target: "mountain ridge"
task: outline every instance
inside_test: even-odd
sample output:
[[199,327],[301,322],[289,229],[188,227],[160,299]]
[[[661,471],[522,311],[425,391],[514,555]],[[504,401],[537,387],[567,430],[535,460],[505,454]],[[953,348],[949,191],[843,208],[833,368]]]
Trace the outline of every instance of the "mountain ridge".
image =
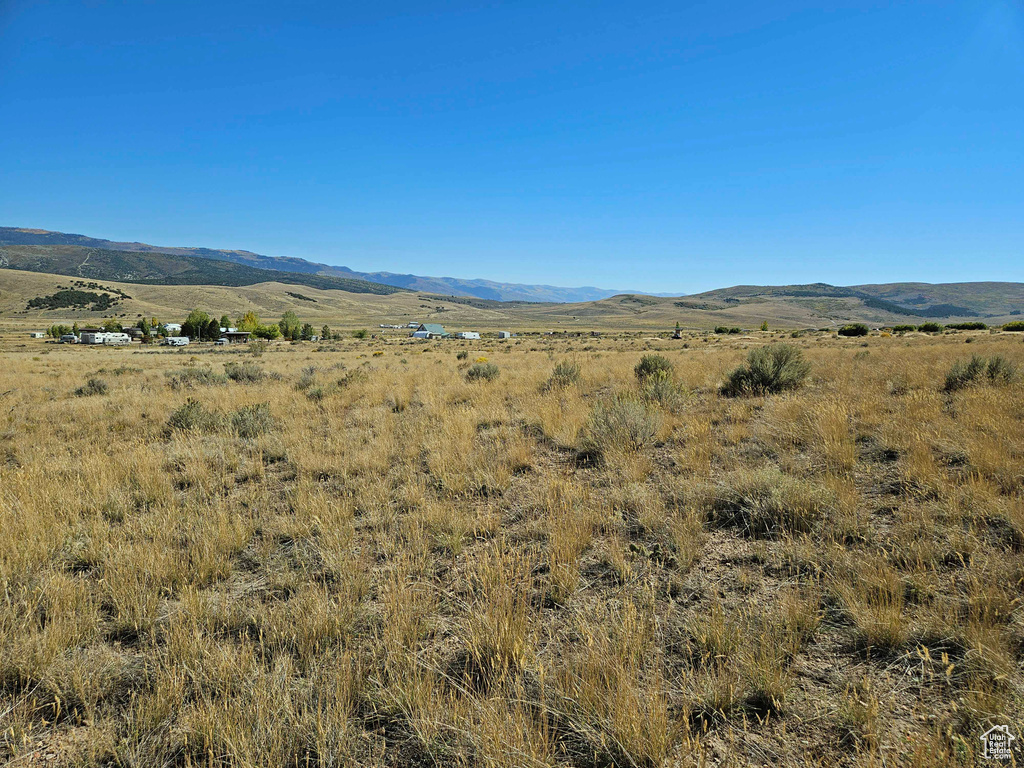
[[83,235],[42,229],[18,227],[0,227],[0,246],[29,245],[45,246],[50,245],[77,246],[138,253],[158,253],[230,262],[260,269],[348,278],[413,290],[444,295],[466,296],[501,301],[533,301],[567,303],[598,300],[626,292],[589,286],[567,287],[538,284],[520,284],[482,279],[427,276],[394,273],[385,271],[362,272],[342,266],[334,266],[295,257],[268,256],[245,250],[196,247],[157,246],[137,242],[115,241]]

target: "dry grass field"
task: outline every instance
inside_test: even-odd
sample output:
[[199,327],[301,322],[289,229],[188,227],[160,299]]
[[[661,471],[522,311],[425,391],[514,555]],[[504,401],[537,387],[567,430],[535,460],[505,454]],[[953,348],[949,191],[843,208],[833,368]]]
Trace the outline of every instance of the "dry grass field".
[[[141,766],[904,766],[977,765],[983,731],[1003,723],[1024,740],[1024,383],[999,363],[948,372],[974,355],[1024,368],[1022,334],[983,332],[842,339],[823,333],[718,338],[694,333],[679,341],[621,337],[425,343],[398,339],[271,345],[261,353],[235,348],[83,348],[4,338],[0,355],[0,756],[11,765]],[[758,347],[796,346],[809,368],[804,384],[775,394],[721,394],[722,382]]]

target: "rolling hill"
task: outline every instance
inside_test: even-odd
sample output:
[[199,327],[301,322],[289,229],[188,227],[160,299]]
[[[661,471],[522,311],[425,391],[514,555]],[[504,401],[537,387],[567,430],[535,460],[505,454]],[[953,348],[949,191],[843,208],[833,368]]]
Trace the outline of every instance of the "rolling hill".
[[572,288],[544,285],[526,285],[485,280],[398,274],[382,271],[365,273],[355,271],[343,266],[334,266],[291,257],[271,257],[243,250],[157,246],[136,242],[120,242],[74,234],[32,228],[0,227],[0,246],[73,246],[111,251],[127,251],[135,253],[164,254],[185,257],[195,257],[232,263],[258,269],[353,279],[412,290],[448,295],[463,296],[502,301],[578,302],[602,299],[616,294],[620,291],[586,287]]
[[262,269],[226,261],[177,254],[112,250],[80,245],[0,245],[0,268],[14,269],[75,277],[146,284],[242,286],[271,281],[276,281],[328,290],[342,290],[357,293],[388,294],[406,289],[352,278]]

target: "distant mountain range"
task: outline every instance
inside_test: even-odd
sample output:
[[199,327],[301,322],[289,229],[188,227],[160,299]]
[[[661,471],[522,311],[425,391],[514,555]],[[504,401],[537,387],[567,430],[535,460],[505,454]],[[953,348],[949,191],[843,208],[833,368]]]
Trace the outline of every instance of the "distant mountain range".
[[[543,285],[527,285],[486,280],[396,274],[382,271],[369,273],[359,272],[347,268],[308,261],[300,258],[267,256],[243,250],[156,246],[135,242],[119,242],[76,234],[26,228],[0,227],[0,246],[30,245],[35,246],[71,246],[146,254],[163,254],[228,262],[258,269],[359,280],[377,284],[442,295],[469,297],[501,301],[560,302],[583,302],[603,299],[624,292],[590,287],[571,288]],[[108,275],[107,279],[128,279]]]
[[856,319],[874,323],[913,322],[916,318],[937,320],[1010,317],[1024,311],[1024,284],[1005,282],[951,283],[947,284],[907,283],[837,286],[821,283],[779,286],[740,285],[687,296],[670,297],[606,291],[594,288],[565,288],[395,274],[385,272],[363,273],[293,258],[263,256],[252,252],[201,248],[165,248],[139,243],[123,243],[58,232],[16,228],[0,228],[0,268],[99,280],[154,285],[242,287],[274,282],[320,289],[379,295],[411,292],[433,295],[447,304],[494,310],[530,304],[543,314],[550,305],[553,319],[567,313],[572,319],[617,314],[638,318],[654,312],[677,313],[684,317],[781,317],[791,322],[804,321],[838,322]]

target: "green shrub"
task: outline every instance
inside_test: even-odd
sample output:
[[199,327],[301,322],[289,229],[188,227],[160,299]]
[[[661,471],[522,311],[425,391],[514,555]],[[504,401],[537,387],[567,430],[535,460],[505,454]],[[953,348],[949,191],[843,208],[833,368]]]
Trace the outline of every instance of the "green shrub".
[[671,377],[674,367],[668,359],[661,355],[651,354],[643,356],[634,369],[635,376],[641,382],[656,374],[664,374]]
[[917,330],[926,333],[939,333],[943,331],[943,327],[941,324],[933,322],[927,322],[918,326]]
[[223,418],[218,414],[208,411],[199,400],[189,398],[186,403],[173,411],[168,422],[168,427],[172,430],[210,432],[218,430],[223,424]]
[[468,352],[465,350],[460,350],[456,355],[457,360],[466,360],[468,357]]
[[969,361],[956,361],[947,374],[943,388],[947,392],[953,392],[964,388],[977,381],[982,375],[987,367],[984,359],[974,354]]
[[1000,356],[996,356],[987,360],[974,354],[969,361],[956,361],[946,376],[943,388],[945,392],[955,392],[986,379],[993,384],[1009,383],[1016,377],[1016,368],[1011,362]]
[[945,328],[957,330],[985,330],[989,327],[985,323],[976,321],[966,322],[952,324],[948,324]]
[[275,426],[275,421],[270,411],[269,403],[260,403],[246,406],[232,412],[229,416],[229,422],[235,433],[244,438],[253,438],[271,431]]
[[868,336],[869,330],[865,324],[860,323],[851,324],[845,325],[838,329],[838,335],[848,337]]
[[467,379],[471,381],[484,380],[491,381],[497,378],[500,372],[498,366],[492,363],[474,363],[467,371],[466,375]]
[[1012,321],[1002,326],[1002,331],[1020,332],[1024,331],[1024,321]]
[[79,387],[74,390],[74,394],[80,397],[84,396],[101,395],[106,394],[108,390],[108,385],[104,380],[97,378],[90,378],[85,385]]
[[737,368],[731,373],[722,389],[722,394],[727,396],[760,395],[796,389],[803,385],[810,368],[799,348],[788,344],[775,344],[752,350],[748,355],[747,364]]
[[557,364],[547,382],[546,387],[547,390],[564,388],[578,383],[581,377],[581,368],[578,363],[571,361],[562,361]]
[[653,440],[661,424],[660,414],[640,399],[628,396],[616,395],[609,401],[596,404],[581,432],[579,442],[582,455],[598,459],[610,450],[638,451]]
[[728,327],[722,326],[716,326],[713,333],[720,334],[727,334],[729,331]]
[[353,337],[360,340],[368,338],[369,334],[367,330],[361,329],[353,332]]
[[305,391],[311,388],[315,382],[315,377],[318,369],[314,366],[308,366],[303,369],[299,379],[295,387],[300,391]]
[[225,372],[228,378],[235,382],[248,384],[260,382],[266,377],[266,373],[260,366],[255,363],[249,362],[230,362],[225,364]]
[[1001,356],[994,356],[988,360],[986,367],[986,374],[990,382],[997,384],[1010,382],[1016,378],[1016,368],[1012,363]]
[[913,325],[896,325],[891,329],[895,333],[901,333],[912,332],[918,329]]

